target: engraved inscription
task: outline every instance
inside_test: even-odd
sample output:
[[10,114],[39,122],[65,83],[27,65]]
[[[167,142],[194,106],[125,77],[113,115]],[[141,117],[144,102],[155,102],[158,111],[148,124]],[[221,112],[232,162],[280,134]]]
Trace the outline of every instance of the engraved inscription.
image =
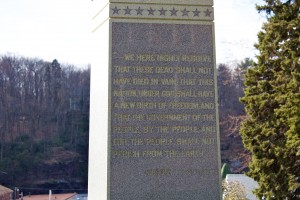
[[[214,73],[210,65],[212,61],[211,55],[205,54],[158,54],[149,52],[144,54],[126,53],[118,57],[118,59],[122,65],[117,64],[112,66],[114,75],[112,81],[113,88],[112,93],[113,100],[112,109],[115,111],[111,118],[115,122],[112,127],[112,147],[115,149],[112,154],[114,158],[151,158],[165,157],[169,158],[176,157],[200,157],[205,156],[204,149],[208,149],[204,145],[217,145],[216,138],[207,138],[206,135],[215,135],[217,129],[212,125],[216,122],[215,111]],[[129,148],[138,146],[139,150],[118,150],[118,148],[124,146]],[[205,122],[206,126],[197,126],[189,125],[190,122]],[[165,126],[165,124],[158,126],[154,126],[155,123],[177,123],[171,126]],[[193,149],[175,149],[179,146],[193,146]],[[152,137],[167,133],[170,137]],[[149,147],[156,146],[156,149],[144,150],[140,150]],[[171,149],[166,150],[161,147],[171,147]],[[139,126],[135,123],[143,124],[143,126]],[[163,62],[169,65],[160,65]],[[199,135],[188,135],[186,134],[201,134]],[[196,64],[190,67],[190,63]],[[177,111],[183,111],[183,113],[177,113]],[[144,137],[136,137],[142,134]],[[186,91],[184,87],[190,88]],[[163,111],[159,113],[156,111]]]
[[[134,194],[139,194],[139,199],[144,199],[141,191],[146,190],[149,194],[153,189],[153,184],[159,183],[161,191],[169,194],[184,188],[188,190],[199,191],[206,181],[213,183],[218,179],[218,144],[216,86],[212,37],[213,31],[211,25],[183,24],[128,23],[122,22],[112,22],[112,52],[110,86],[111,109],[109,146],[110,150],[110,165],[112,169],[110,176],[111,189],[117,188],[115,195],[125,194],[131,197],[125,200],[137,198]],[[115,17],[128,17],[135,16],[180,18],[212,18],[211,8],[203,7],[189,7],[173,5],[162,5],[158,6],[151,4],[147,9],[146,4],[135,5],[125,4],[121,6],[114,5],[111,11]],[[167,196],[154,198],[160,200],[169,199]],[[186,197],[177,197],[181,199],[197,199]],[[170,188],[170,182],[175,184],[174,188]],[[214,180],[210,181],[212,174]]]

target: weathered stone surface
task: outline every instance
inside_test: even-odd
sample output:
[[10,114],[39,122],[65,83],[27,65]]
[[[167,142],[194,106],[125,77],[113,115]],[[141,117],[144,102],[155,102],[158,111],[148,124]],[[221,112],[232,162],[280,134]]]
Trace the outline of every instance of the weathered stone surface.
[[214,72],[213,24],[152,23],[112,22],[111,26],[112,32],[111,92],[110,179],[110,191],[111,199],[153,199],[157,200],[178,199],[186,200],[197,199],[218,199],[220,195],[219,178],[218,136],[217,131],[216,100]]

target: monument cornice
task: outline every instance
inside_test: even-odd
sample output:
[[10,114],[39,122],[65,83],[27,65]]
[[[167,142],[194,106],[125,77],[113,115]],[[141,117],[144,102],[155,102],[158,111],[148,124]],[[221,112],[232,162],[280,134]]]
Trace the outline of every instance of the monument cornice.
[[159,5],[149,4],[145,4],[137,3],[139,4],[119,3],[110,3],[110,17],[113,18],[141,19],[152,19],[169,20],[167,19],[174,20],[182,20],[205,21],[213,21],[214,15],[213,7],[209,6],[197,5],[198,6],[182,5],[165,4]]
[[213,0],[110,0],[111,3],[131,3],[148,4],[164,4],[181,5],[197,5],[212,6],[213,4]]

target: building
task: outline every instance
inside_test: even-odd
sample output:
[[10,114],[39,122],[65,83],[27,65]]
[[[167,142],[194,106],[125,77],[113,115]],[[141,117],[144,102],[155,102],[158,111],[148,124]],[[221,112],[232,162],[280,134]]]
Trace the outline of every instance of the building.
[[[69,193],[67,194],[52,194],[51,196],[51,200],[77,200],[77,194],[75,193]],[[42,195],[31,195],[25,196],[24,195],[23,200],[49,200],[49,194],[44,194]]]
[[0,186],[0,200],[11,200],[13,196],[13,190],[12,190],[1,185]]

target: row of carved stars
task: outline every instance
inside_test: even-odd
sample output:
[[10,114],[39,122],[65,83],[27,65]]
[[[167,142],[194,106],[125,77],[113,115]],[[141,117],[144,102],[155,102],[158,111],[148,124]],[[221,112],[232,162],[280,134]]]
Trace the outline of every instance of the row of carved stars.
[[[160,13],[160,16],[166,16],[166,13],[169,11],[172,17],[173,16],[179,16],[176,14],[180,11],[182,14],[182,16],[184,16],[188,17],[190,12],[194,13],[193,14],[193,17],[200,17],[200,15],[201,11],[196,8],[194,11],[190,11],[185,8],[184,10],[176,10],[173,6],[173,9],[171,10],[166,10],[163,8],[162,8],[159,10],[153,9],[151,6],[150,9],[147,9],[148,13],[148,16],[153,15],[154,17],[154,13],[157,11],[161,12]],[[124,9],[119,9],[116,5],[113,9],[112,7],[113,15],[119,15],[119,11],[122,10],[126,11],[125,12],[125,15],[132,15],[132,10],[135,10],[137,16],[138,15],[143,15],[143,13],[145,9],[143,9],[140,7],[137,9],[130,9],[128,6]],[[211,12],[208,8],[204,11],[205,17],[211,17],[212,10]]]

